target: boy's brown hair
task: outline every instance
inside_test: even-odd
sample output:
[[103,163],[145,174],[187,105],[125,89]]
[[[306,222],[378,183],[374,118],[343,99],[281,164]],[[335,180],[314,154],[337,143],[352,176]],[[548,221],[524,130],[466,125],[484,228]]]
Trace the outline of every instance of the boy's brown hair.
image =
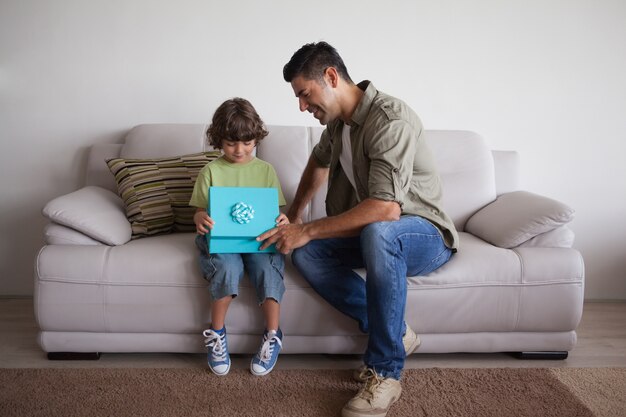
[[248,100],[236,97],[225,101],[218,107],[213,116],[212,121],[206,132],[207,139],[210,145],[217,149],[221,149],[224,140],[245,142],[254,140],[256,144],[269,134],[263,122],[253,106]]

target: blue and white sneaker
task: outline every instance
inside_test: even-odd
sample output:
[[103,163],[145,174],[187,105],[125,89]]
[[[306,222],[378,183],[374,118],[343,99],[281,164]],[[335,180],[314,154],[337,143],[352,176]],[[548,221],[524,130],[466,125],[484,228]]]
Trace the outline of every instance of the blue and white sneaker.
[[205,345],[207,348],[207,360],[209,367],[213,373],[219,376],[225,376],[229,371],[231,363],[229,355],[225,328],[221,331],[216,331],[212,329],[203,330],[203,336],[205,336]]
[[262,344],[258,352],[252,359],[250,367],[251,373],[257,376],[264,376],[271,372],[275,365],[280,351],[282,347],[282,339],[283,335],[280,329],[277,331],[273,331],[265,332]]

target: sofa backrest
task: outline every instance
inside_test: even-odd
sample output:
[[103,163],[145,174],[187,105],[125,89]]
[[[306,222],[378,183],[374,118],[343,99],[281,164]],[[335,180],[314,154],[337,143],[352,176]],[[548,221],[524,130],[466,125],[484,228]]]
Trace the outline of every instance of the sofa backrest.
[[207,126],[202,124],[142,124],[134,127],[126,134],[122,144],[96,144],[91,147],[88,158],[86,177],[86,185],[96,185],[117,192],[117,186],[114,177],[109,170],[105,160],[112,158],[159,158],[196,153],[211,150],[204,137]]
[[[473,132],[444,130],[427,130],[424,135],[434,154],[443,184],[444,208],[454,221],[458,230],[463,230],[466,221],[474,212],[492,201],[502,192],[514,191],[518,186],[518,156],[516,152],[490,151],[483,138]],[[104,160],[112,157],[135,158],[159,158],[211,150],[204,137],[207,126],[202,124],[147,124],[134,127],[126,134],[123,144],[112,144],[94,145],[90,151],[85,185],[98,185],[116,192],[116,183]],[[259,145],[256,155],[275,166],[288,204],[293,200],[301,176],[313,147],[319,140],[324,127],[286,126],[269,125],[269,135]],[[322,187],[304,214],[304,220],[324,217],[326,188]]]
[[453,220],[458,231],[462,231],[468,218],[479,209],[496,199],[496,184],[493,157],[483,138],[475,133],[467,131],[435,130],[425,131],[425,137],[434,155],[443,185],[443,204],[444,210]]

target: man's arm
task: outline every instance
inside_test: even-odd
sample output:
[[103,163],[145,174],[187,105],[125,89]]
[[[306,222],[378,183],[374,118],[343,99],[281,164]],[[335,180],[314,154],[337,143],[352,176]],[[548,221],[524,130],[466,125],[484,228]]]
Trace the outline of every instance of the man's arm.
[[303,173],[295,195],[294,200],[287,214],[288,217],[292,223],[301,223],[302,221],[301,217],[304,210],[307,205],[312,199],[320,187],[328,177],[329,170],[328,168],[319,166],[311,153],[311,155]]
[[386,201],[370,198],[368,198],[349,210],[339,215],[323,218],[303,225],[303,232],[310,240],[337,237],[351,237],[359,235],[362,229],[366,226],[375,222],[399,220],[401,212],[399,204],[393,201]]
[[310,241],[316,239],[339,237],[348,237],[357,236],[364,227],[374,222],[399,220],[401,212],[398,202],[373,199],[366,199],[351,209],[339,215],[324,218],[305,224],[293,224],[277,227],[259,236],[257,240],[264,241],[261,250],[274,243],[280,252],[286,254],[295,248],[302,247]]

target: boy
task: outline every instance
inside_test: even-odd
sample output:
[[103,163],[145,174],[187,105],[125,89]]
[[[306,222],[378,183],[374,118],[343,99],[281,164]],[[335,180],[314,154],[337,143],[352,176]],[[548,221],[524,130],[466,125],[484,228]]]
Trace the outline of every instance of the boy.
[[[207,131],[207,139],[214,148],[223,150],[222,156],[206,165],[199,173],[190,202],[191,206],[198,207],[194,216],[197,231],[196,244],[201,251],[200,262],[204,278],[209,282],[209,290],[214,300],[211,310],[212,326],[203,332],[208,350],[208,365],[216,375],[223,376],[229,372],[231,362],[229,356],[224,322],[227,310],[233,298],[237,296],[239,284],[245,269],[257,291],[257,299],[263,311],[266,327],[261,346],[251,362],[250,369],[253,374],[259,376],[269,374],[275,365],[282,345],[282,332],[279,327],[280,303],[285,290],[283,281],[284,261],[283,254],[272,253],[209,254],[205,234],[213,228],[214,222],[207,212],[209,186],[248,187],[272,187],[278,190],[280,207],[286,204],[275,170],[270,164],[253,156],[254,147],[268,134],[261,119],[252,105],[245,99],[235,98],[226,101],[219,106]],[[275,221],[278,226],[290,223],[285,214],[280,214]]]

